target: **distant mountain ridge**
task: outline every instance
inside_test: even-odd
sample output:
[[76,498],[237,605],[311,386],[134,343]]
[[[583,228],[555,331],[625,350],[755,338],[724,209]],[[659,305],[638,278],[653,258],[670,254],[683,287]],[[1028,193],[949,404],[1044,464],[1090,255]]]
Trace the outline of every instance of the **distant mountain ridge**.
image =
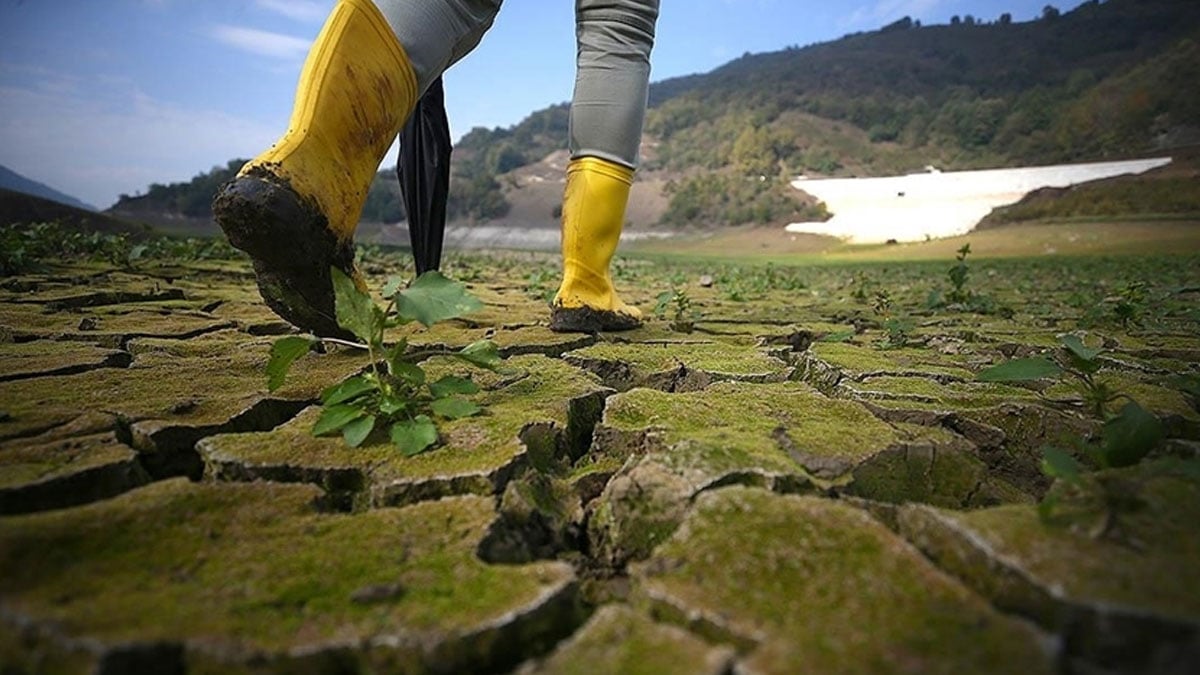
[[[875,31],[852,34],[833,41],[761,54],[747,54],[708,73],[660,81],[651,85],[642,173],[660,171],[675,174],[667,186],[670,203],[661,220],[669,224],[730,224],[787,220],[787,202],[778,198],[789,176],[897,175],[933,165],[950,170],[1129,158],[1200,142],[1200,97],[1194,93],[1200,77],[1200,3],[1195,0],[1089,0],[1066,14],[1048,5],[1037,20],[1017,22],[1008,14],[997,17],[957,16],[948,24],[923,26],[907,17]],[[467,175],[496,175],[533,161],[564,145],[563,134],[548,143],[547,122],[565,116],[562,106],[552,106],[507,129],[474,129],[456,146],[455,171]],[[760,178],[758,191],[745,187],[744,182]]]
[[99,209],[76,198],[37,181],[28,178],[0,164],[0,188],[22,193],[68,205],[73,207],[90,211],[98,211]]
[[[1171,149],[1200,143],[1200,2],[1195,0],[1091,0],[1064,14],[1048,5],[1037,20],[1017,22],[1008,13],[997,17],[958,16],[948,24],[923,26],[907,17],[880,29],[818,44],[740,57],[710,72],[652,83],[638,182],[640,208],[630,221],[635,227],[775,224],[823,218],[823,208],[788,185],[794,176],[895,175],[924,170],[927,165],[949,170],[1021,166],[1170,154]],[[566,145],[568,108],[560,104],[536,111],[511,128],[471,129],[454,148],[449,215],[460,224],[553,227],[560,207],[563,154]],[[150,186],[145,196],[124,196],[109,212],[167,228],[198,227],[215,233],[208,204],[218,186],[234,174],[243,160],[235,160],[183,183]],[[390,170],[377,174],[362,215],[365,222],[394,222],[404,216],[395,179]]]

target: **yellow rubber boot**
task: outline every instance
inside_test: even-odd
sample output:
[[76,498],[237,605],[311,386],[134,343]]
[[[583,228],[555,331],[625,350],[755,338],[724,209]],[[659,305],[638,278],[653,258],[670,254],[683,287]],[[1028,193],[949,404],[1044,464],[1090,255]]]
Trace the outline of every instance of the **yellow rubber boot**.
[[638,309],[622,302],[615,292],[608,267],[618,245],[634,170],[599,158],[585,157],[573,161],[568,165],[562,217],[563,280],[552,306],[551,329],[560,332],[589,332],[627,330],[641,326],[641,314]]
[[335,320],[330,267],[337,267],[362,284],[353,264],[353,235],[372,180],[382,159],[415,105],[418,84],[411,63],[382,14],[371,0],[338,0],[304,63],[288,130],[273,146],[246,164],[235,179],[223,186],[212,204],[215,217],[233,245],[251,254],[261,294],[274,311],[294,324],[322,335],[346,335]]

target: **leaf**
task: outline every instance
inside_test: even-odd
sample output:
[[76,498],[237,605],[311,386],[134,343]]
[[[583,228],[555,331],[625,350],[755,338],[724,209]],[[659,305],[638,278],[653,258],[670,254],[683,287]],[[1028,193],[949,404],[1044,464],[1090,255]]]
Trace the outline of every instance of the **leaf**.
[[1044,447],[1041,468],[1044,474],[1053,478],[1058,478],[1071,483],[1077,483],[1080,478],[1081,466],[1075,458],[1062,449],[1051,447]]
[[308,352],[318,341],[312,338],[297,336],[288,336],[274,342],[270,350],[270,355],[266,370],[268,377],[268,390],[273,392],[282,385],[291,366],[294,361]]
[[464,284],[446,278],[438,271],[428,271],[419,276],[410,287],[397,295],[397,312],[400,317],[416,320],[428,327],[439,321],[459,317],[482,309],[483,304],[468,292]]
[[1096,357],[1101,353],[1101,349],[1091,349],[1085,346],[1080,338],[1075,335],[1070,334],[1061,336],[1060,340],[1072,358],[1073,365],[1084,372],[1093,373],[1099,370],[1100,366],[1096,361]]
[[1106,466],[1116,468],[1133,465],[1147,455],[1164,438],[1164,432],[1161,424],[1157,417],[1148,412],[1135,402],[1131,401],[1124,406],[1117,416],[1106,422],[1102,430],[1102,440],[1101,457]]
[[489,340],[480,340],[469,345],[453,355],[471,364],[490,370],[495,370],[501,365],[501,361],[496,344]]
[[1063,369],[1054,362],[1042,357],[1034,357],[1009,361],[980,372],[976,377],[977,381],[992,382],[1028,381],[1061,375]]
[[353,280],[336,267],[331,267],[335,298],[335,314],[339,326],[367,343],[372,343],[382,322],[381,313],[367,294],[358,289]]
[[478,414],[481,409],[478,405],[466,399],[455,396],[456,397],[440,398],[431,402],[430,407],[435,414],[450,419],[458,419],[472,416]]
[[401,361],[391,364],[392,374],[399,378],[413,387],[418,387],[424,384],[426,380],[426,374],[422,368],[414,364],[403,361]]
[[[393,375],[399,377],[403,377],[402,373],[408,372],[407,368],[412,367],[410,361],[406,359],[407,343],[407,338],[401,338],[398,342],[385,351],[385,359],[387,364],[388,372]],[[416,384],[418,387],[424,380],[424,375],[422,371]]]
[[342,403],[357,397],[366,392],[378,389],[378,385],[362,376],[354,376],[338,384],[325,389],[321,395],[321,400],[324,405],[334,405]]
[[374,428],[376,421],[375,415],[366,415],[355,420],[344,426],[342,430],[343,437],[348,446],[354,448],[359,447],[366,439]]
[[467,378],[452,375],[448,375],[435,382],[429,384],[429,388],[432,395],[435,399],[438,399],[457,394],[471,395],[479,392],[480,388],[475,382]]
[[385,415],[393,415],[409,407],[409,401],[399,396],[393,395],[382,396],[379,403],[379,411]]
[[665,313],[675,294],[673,291],[664,291],[657,296],[656,303],[653,313],[655,316],[662,317]]
[[349,403],[325,407],[310,433],[315,436],[321,436],[336,432],[355,420],[368,414],[363,408]]
[[390,298],[403,288],[405,282],[403,278],[395,276],[390,276],[382,290],[383,297]]
[[404,454],[410,457],[421,453],[437,441],[438,435],[436,427],[430,418],[424,415],[420,415],[410,421],[397,422],[392,426],[390,434],[391,440],[400,450]]

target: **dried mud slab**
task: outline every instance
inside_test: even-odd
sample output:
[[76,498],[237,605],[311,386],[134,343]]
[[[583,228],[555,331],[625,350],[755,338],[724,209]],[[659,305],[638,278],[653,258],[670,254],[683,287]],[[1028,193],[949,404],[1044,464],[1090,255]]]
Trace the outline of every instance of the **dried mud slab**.
[[586,445],[609,392],[592,376],[556,360],[538,356],[522,356],[504,361],[511,374],[500,375],[468,370],[441,356],[425,364],[433,378],[442,372],[473,376],[484,390],[472,398],[485,409],[484,415],[440,424],[441,447],[412,458],[405,457],[379,432],[360,448],[348,448],[340,437],[314,438],[309,432],[318,412],[314,409],[271,432],[217,435],[198,444],[210,476],[223,480],[272,480],[315,483],[325,488],[335,500],[346,507],[391,506],[459,494],[493,495],[502,492],[506,483],[522,468],[580,454]]
[[632,567],[636,596],[650,603],[658,617],[670,618],[699,633],[739,645],[743,656],[735,670],[747,673],[794,673],[799,663],[813,672],[1009,673],[1052,673],[1051,662],[1037,633],[1026,625],[1000,614],[980,598],[931,565],[920,554],[862,511],[829,500],[773,494],[752,488],[731,487],[701,495],[680,529],[647,561]]
[[596,612],[588,623],[544,660],[526,665],[517,671],[518,675],[594,675],[638,673],[669,675],[721,675],[730,672],[735,652],[728,646],[716,647],[675,626],[658,623],[624,605],[607,605]]
[[1004,610],[1019,613],[1062,635],[1070,654],[1121,672],[1186,672],[1200,654],[1200,575],[1195,562],[1200,559],[1200,483],[1160,472],[1151,465],[1116,473],[1127,480],[1142,508],[1117,514],[1108,536],[1090,534],[1094,524],[1108,517],[1097,502],[1077,510],[1072,519],[1082,526],[1052,525],[1042,522],[1033,506],[1008,506],[962,514],[915,504],[902,508],[899,518],[902,533],[942,568],[955,575]]
[[111,497],[149,482],[150,478],[139,463],[136,451],[118,441],[114,433],[109,432],[86,436],[47,440],[34,440],[0,450],[0,515],[24,513],[67,507]]
[[573,571],[563,563],[546,562],[520,566],[489,566],[474,556],[475,546],[494,514],[490,499],[456,498],[400,509],[383,509],[353,516],[316,513],[311,506],[319,491],[309,486],[282,485],[192,484],[179,479],[157,483],[106,502],[65,511],[0,519],[0,622],[7,624],[0,640],[0,659],[14,667],[71,672],[183,672],[316,672],[337,671],[408,672],[490,671],[513,667],[539,644],[552,644],[578,625]]
[[1037,398],[1035,393],[1027,389],[999,384],[962,381],[939,383],[936,379],[913,376],[904,377],[884,375],[880,376],[864,376],[857,380],[843,379],[831,390],[835,396],[860,400],[869,400],[882,407],[947,411],[983,408],[1021,401],[1035,402]]
[[837,386],[846,381],[861,382],[869,378],[884,376],[918,378],[943,383],[972,381],[976,375],[970,366],[975,365],[967,356],[947,355],[922,349],[908,348],[887,350],[845,343],[815,343],[806,351],[795,356],[796,366],[802,379],[824,392],[832,393]]
[[673,392],[697,391],[719,381],[736,381],[762,383],[786,381],[791,374],[791,368],[781,361],[752,347],[696,341],[672,341],[659,343],[603,343],[568,353],[563,357],[567,362],[596,374],[607,385],[619,391],[642,387]]
[[120,368],[128,366],[132,361],[132,356],[127,352],[84,344],[64,342],[29,342],[25,343],[0,343],[0,382],[25,379],[42,376],[72,374],[103,368]]
[[91,343],[113,348],[121,347],[131,339],[142,337],[183,340],[235,326],[232,322],[206,315],[200,311],[130,305],[103,307],[85,311],[63,311],[44,313],[44,306],[0,305],[0,324],[8,325],[12,329],[13,339],[19,342],[33,340],[63,340]]
[[831,491],[889,503],[920,501],[959,508],[1024,500],[1028,498],[1002,481],[993,480],[966,440],[942,429],[883,422],[857,402],[827,398],[803,383],[757,384],[718,382],[702,391],[675,395],[642,388],[619,394],[608,400],[601,424],[596,429],[592,455],[626,460],[600,496],[588,525],[593,554],[607,564],[618,566],[627,560],[645,557],[674,530],[699,492],[731,484],[759,485],[781,492]]
[[593,345],[597,339],[594,335],[586,334],[557,333],[544,326],[520,326],[522,327],[498,329],[489,338],[496,343],[501,355],[507,357],[530,354],[537,354],[557,358],[568,352]]
[[128,368],[95,370],[78,374],[43,377],[0,383],[0,397],[8,417],[0,421],[0,448],[10,440],[37,435],[91,412],[103,412],[119,420],[119,429],[142,455],[143,462],[154,476],[198,472],[200,467],[192,447],[198,439],[217,432],[272,428],[289,418],[314,399],[328,383],[347,376],[361,368],[361,361],[343,352],[299,359],[287,385],[268,395],[263,371],[268,357],[269,339],[247,340],[243,333],[227,331],[185,341],[142,339],[129,343],[133,361]]

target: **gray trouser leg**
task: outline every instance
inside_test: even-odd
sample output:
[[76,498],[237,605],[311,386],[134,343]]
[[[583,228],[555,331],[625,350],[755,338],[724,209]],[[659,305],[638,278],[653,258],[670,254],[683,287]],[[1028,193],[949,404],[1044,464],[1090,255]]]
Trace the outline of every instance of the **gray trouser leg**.
[[577,70],[575,89],[570,114],[569,146],[572,158],[593,156],[636,168],[647,99],[651,52],[660,0],[576,0]]
[[432,82],[448,68],[472,50],[490,27],[503,0],[373,0],[388,22],[411,61],[417,77],[419,92],[423,93]]

